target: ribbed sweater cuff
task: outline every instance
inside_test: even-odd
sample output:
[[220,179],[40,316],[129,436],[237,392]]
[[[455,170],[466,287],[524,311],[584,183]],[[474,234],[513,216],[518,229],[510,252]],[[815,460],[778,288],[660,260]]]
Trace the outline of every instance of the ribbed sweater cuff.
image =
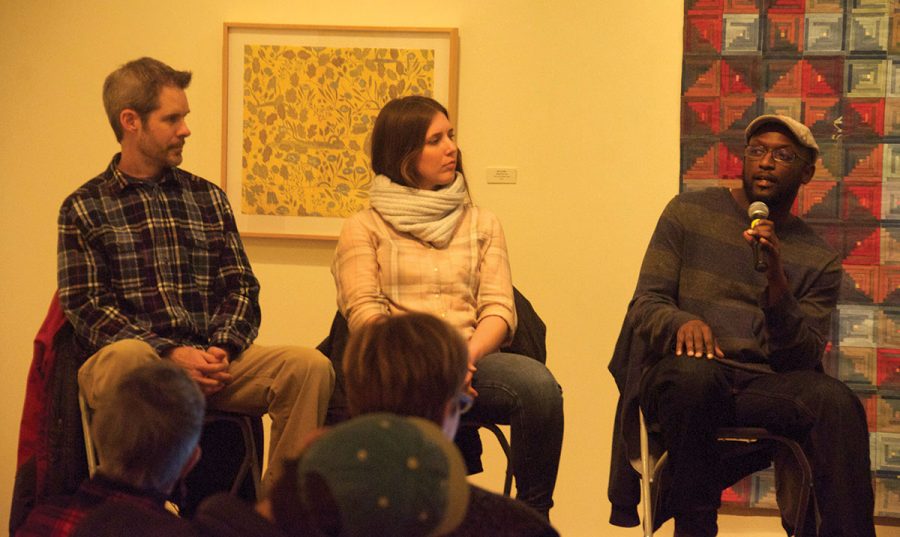
[[638,515],[636,506],[629,506],[617,505],[613,504],[611,512],[609,522],[613,525],[621,527],[634,527],[640,525],[640,519]]

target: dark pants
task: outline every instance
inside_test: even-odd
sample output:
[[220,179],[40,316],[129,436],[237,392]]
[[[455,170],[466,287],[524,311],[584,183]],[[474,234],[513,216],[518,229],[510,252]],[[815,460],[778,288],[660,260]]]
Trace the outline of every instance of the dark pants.
[[[721,452],[715,437],[716,428],[727,426],[763,427],[774,433],[794,439],[801,444],[812,466],[815,501],[806,519],[804,535],[816,535],[816,511],[820,536],[874,536],[873,514],[874,500],[871,480],[868,435],[865,412],[857,396],[841,382],[824,374],[812,371],[777,373],[758,373],[735,368],[714,360],[669,356],[650,368],[643,377],[641,387],[641,406],[649,423],[658,423],[668,452],[673,491],[667,499],[674,515],[718,509],[725,472],[719,464]],[[778,498],[786,528],[790,525],[788,514],[796,508],[790,504],[791,472],[783,457],[775,457]]]
[[485,356],[478,363],[472,386],[479,392],[469,416],[476,420],[510,425],[511,439],[511,462],[516,482],[517,498],[546,516],[553,504],[552,498],[557,475],[563,437],[564,422],[563,401],[560,387],[551,373],[543,364],[531,358],[515,354],[499,352]]

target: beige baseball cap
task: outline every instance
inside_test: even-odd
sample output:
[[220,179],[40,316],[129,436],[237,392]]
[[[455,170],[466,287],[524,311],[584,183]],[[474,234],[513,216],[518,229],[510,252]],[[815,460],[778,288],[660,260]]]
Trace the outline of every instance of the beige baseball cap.
[[758,116],[749,124],[745,130],[745,137],[748,142],[752,135],[763,125],[770,123],[775,123],[780,124],[787,128],[796,138],[800,145],[804,146],[814,151],[814,161],[818,157],[819,149],[816,141],[809,128],[800,122],[790,117],[781,115],[771,114]]

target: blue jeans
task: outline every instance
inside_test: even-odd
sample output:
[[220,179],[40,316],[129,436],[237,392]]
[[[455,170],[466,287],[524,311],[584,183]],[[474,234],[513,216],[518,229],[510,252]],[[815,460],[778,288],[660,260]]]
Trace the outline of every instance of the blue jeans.
[[[795,439],[803,448],[812,466],[815,500],[806,514],[804,535],[816,535],[816,513],[819,521],[818,536],[853,535],[863,537],[874,536],[873,514],[874,502],[870,471],[868,436],[865,412],[857,396],[843,383],[822,373],[806,370],[777,373],[749,372],[717,361],[670,355],[662,359],[643,375],[641,389],[641,406],[649,422],[660,424],[664,445],[669,449],[669,467],[673,485],[669,501],[678,525],[679,513],[717,509],[720,504],[723,469],[715,436],[715,429],[725,426],[765,427],[774,433]],[[790,503],[791,475],[782,458],[775,454],[776,492],[783,515],[797,508]],[[783,516],[783,525],[789,530],[792,520]]]
[[522,355],[498,352],[484,357],[478,362],[472,385],[479,394],[468,416],[477,420],[507,425],[511,427],[511,462],[516,481],[517,498],[546,516],[553,504],[552,496],[557,476],[564,426],[562,394],[561,389],[550,371],[538,361]]

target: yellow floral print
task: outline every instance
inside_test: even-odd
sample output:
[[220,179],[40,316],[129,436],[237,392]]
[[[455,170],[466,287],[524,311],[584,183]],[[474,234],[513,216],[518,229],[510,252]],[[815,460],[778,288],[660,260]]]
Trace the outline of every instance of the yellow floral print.
[[432,95],[434,87],[434,51],[418,49],[337,48],[304,46],[246,45],[244,49],[243,141],[242,164],[242,213],[256,215],[345,217],[365,207],[372,178],[367,149],[374,120],[382,106],[391,99],[407,95]]

